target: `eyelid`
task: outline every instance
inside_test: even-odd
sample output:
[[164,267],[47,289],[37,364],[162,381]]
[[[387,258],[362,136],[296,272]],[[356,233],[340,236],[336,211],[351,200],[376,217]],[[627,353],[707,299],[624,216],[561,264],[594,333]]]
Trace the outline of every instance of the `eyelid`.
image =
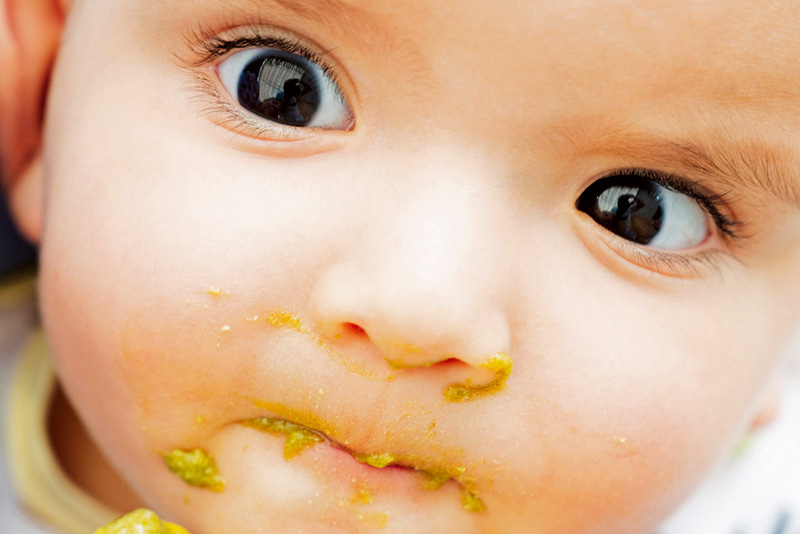
[[728,204],[728,193],[718,194],[711,191],[700,182],[682,175],[640,167],[621,167],[598,175],[581,188],[581,193],[594,183],[607,178],[635,175],[653,181],[660,186],[691,197],[706,213],[713,230],[709,238],[694,250],[672,251],[658,249],[630,241],[597,224],[591,217],[573,205],[573,209],[582,228],[579,232],[587,248],[605,264],[618,272],[625,272],[628,276],[649,273],[654,277],[681,280],[702,279],[714,274],[721,275],[723,268],[739,261],[730,246],[746,238],[739,231],[743,225],[734,215]]
[[[338,71],[329,59],[329,52],[318,52],[298,38],[290,35],[282,36],[278,34],[285,30],[260,26],[252,26],[248,25],[227,30],[220,34],[215,34],[200,42],[195,51],[199,58],[195,65],[200,66],[215,64],[231,52],[251,48],[268,48],[281,50],[296,54],[319,66],[323,72],[333,80],[337,85],[342,86],[338,77]],[[236,36],[237,32],[249,32],[249,33]]]
[[203,110],[215,122],[229,130],[247,137],[252,141],[309,141],[322,131],[329,140],[355,131],[357,121],[353,120],[349,128],[344,130],[292,127],[259,119],[240,109],[232,102],[228,92],[223,86],[216,71],[219,65],[232,54],[248,48],[272,48],[296,54],[317,65],[339,90],[354,118],[356,114],[358,96],[353,85],[337,62],[331,58],[331,54],[310,41],[282,28],[261,24],[250,23],[231,27],[218,31],[201,25],[186,38],[191,57],[181,57],[178,62],[196,78],[195,88],[206,103]]
[[712,273],[717,274],[721,273],[722,258],[731,256],[724,251],[711,247],[705,247],[700,250],[687,253],[672,252],[644,247],[628,241],[621,237],[611,234],[608,239],[609,244],[614,252],[623,259],[651,272],[671,278],[694,279],[704,278]]
[[687,195],[696,201],[710,217],[714,226],[722,239],[727,243],[741,238],[739,230],[742,225],[734,216],[728,204],[729,192],[719,193],[712,192],[700,182],[679,174],[666,172],[640,167],[630,167],[617,169],[603,175],[599,179],[630,175],[638,176],[653,181],[661,186],[676,192]]
[[686,280],[703,279],[715,275],[720,276],[725,268],[738,261],[734,255],[710,242],[699,249],[687,252],[673,252],[650,248],[637,244],[617,235],[602,227],[581,217],[579,220],[584,228],[579,233],[588,250],[604,264],[615,272],[627,277],[636,276],[655,281],[666,279],[677,280]]

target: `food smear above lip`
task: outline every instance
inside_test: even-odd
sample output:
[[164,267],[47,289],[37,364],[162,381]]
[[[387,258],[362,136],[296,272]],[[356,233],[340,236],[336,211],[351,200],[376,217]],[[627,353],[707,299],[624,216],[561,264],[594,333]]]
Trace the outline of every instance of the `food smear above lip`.
[[465,475],[467,469],[462,466],[445,466],[432,469],[416,466],[411,456],[399,456],[388,452],[374,453],[362,453],[356,452],[343,445],[337,443],[321,432],[281,418],[261,417],[240,421],[241,425],[268,433],[285,435],[284,458],[290,460],[305,450],[324,442],[349,454],[358,462],[379,469],[391,466],[408,468],[426,477],[422,487],[427,490],[436,490],[452,479],[462,486],[462,505],[467,511],[478,512],[484,510],[485,506],[479,497],[474,479]]
[[96,530],[94,534],[190,534],[187,530],[173,523],[163,521],[152,511],[145,509],[138,509]]
[[503,390],[512,371],[513,366],[513,362],[510,356],[505,353],[497,353],[481,364],[481,367],[486,369],[494,373],[494,378],[486,384],[473,384],[469,379],[463,383],[450,385],[444,391],[444,399],[450,402],[465,402],[477,399],[484,396],[496,393]]
[[177,449],[162,455],[169,470],[178,476],[188,484],[218,492],[224,491],[225,483],[218,473],[214,459],[206,452],[200,449],[186,450]]

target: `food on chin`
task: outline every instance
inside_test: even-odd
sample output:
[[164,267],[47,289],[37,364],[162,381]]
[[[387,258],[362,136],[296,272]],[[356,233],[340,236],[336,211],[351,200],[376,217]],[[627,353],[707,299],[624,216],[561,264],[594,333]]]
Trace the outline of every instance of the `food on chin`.
[[173,523],[163,521],[152,511],[145,509],[138,509],[96,530],[94,534],[190,534],[187,530]]

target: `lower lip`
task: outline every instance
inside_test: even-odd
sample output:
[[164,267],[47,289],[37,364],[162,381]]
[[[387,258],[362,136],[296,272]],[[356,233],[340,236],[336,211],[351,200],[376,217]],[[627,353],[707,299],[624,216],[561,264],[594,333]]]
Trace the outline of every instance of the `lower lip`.
[[[411,467],[392,465],[380,468],[369,465],[358,460],[349,452],[328,442],[323,442],[302,452],[297,456],[296,461],[304,463],[308,462],[327,483],[335,485],[344,483],[350,486],[367,486],[378,493],[389,492],[395,494],[401,494],[407,497],[418,496],[424,493],[429,494],[430,490],[425,489],[424,485],[427,480],[427,476]],[[447,484],[456,484],[452,480]]]

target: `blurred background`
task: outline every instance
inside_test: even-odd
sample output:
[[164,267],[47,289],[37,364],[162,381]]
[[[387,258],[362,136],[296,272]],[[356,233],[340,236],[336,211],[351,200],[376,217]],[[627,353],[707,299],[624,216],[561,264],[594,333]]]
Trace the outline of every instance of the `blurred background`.
[[0,198],[0,276],[34,266],[36,259],[36,249],[26,242],[18,233],[12,221],[4,198]]

